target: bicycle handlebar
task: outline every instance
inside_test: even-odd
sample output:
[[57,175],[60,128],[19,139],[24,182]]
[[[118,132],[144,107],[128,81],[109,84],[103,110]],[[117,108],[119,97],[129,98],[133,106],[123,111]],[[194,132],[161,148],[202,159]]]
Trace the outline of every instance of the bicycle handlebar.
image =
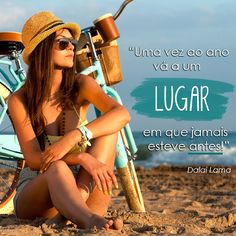
[[131,2],[134,0],[125,0],[122,4],[121,6],[115,14],[114,13],[113,19],[116,20],[120,15],[123,11],[126,6]]
[[[88,27],[84,29],[82,29],[82,31],[79,41],[78,50],[80,50],[86,46],[89,42],[89,40],[86,33],[84,32],[90,32],[91,34],[91,36],[96,36],[97,34],[96,28],[93,26],[89,26],[91,27]],[[120,7],[117,12],[113,15],[113,19],[116,20],[121,14],[126,6],[134,0],[125,0]]]

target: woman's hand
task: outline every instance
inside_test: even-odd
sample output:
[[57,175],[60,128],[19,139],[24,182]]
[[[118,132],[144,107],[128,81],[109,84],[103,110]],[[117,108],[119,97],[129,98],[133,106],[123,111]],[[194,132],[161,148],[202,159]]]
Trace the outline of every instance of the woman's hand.
[[115,187],[118,188],[118,185],[116,177],[113,171],[108,168],[107,165],[99,161],[90,154],[88,153],[82,153],[80,154],[83,161],[81,161],[81,164],[83,167],[92,177],[99,190],[104,192],[104,194],[108,194],[111,195],[112,193],[112,185],[113,183]]
[[75,144],[81,141],[81,132],[78,132],[78,130],[72,130],[66,134],[60,139],[56,142],[46,148],[44,152],[42,153],[40,169],[40,173],[42,173],[46,171],[52,162],[62,159],[71,149]]
[[68,147],[64,141],[65,140],[59,140],[46,148],[44,152],[42,152],[41,162],[40,169],[40,173],[42,173],[46,171],[49,167],[51,163],[61,159],[65,156],[70,149],[70,147]]

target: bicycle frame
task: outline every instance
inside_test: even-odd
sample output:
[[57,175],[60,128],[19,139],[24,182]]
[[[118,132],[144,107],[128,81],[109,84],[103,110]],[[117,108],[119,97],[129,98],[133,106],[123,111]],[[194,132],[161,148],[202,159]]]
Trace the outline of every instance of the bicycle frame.
[[[93,65],[87,68],[80,73],[86,75],[87,75],[93,72],[97,73],[96,74],[96,78],[95,79],[99,85],[100,85],[104,92],[114,99],[119,103],[122,104],[122,103],[121,99],[119,95],[113,88],[109,87],[106,85],[103,73],[100,62],[97,55],[96,50],[93,43],[92,38],[90,31],[91,31],[92,27],[89,27],[82,30],[82,32],[86,35],[90,46],[90,50],[93,56]],[[126,166],[128,162],[128,158],[125,147],[122,140],[120,133],[118,136],[118,140],[116,150],[116,157],[115,164],[117,168],[122,168]],[[137,149],[130,127],[128,123],[124,128],[125,134],[127,138],[130,154],[130,156],[135,156],[136,151],[137,153]],[[100,111],[98,111],[95,107],[95,112],[97,116],[101,115]]]
[[[1,80],[0,82],[12,93],[19,89],[23,84],[25,80],[25,72],[21,64],[18,54],[13,52],[11,56],[12,60],[9,60],[4,60],[0,59],[0,65],[2,65],[7,66],[10,76],[8,76],[6,72],[0,67],[0,72],[4,78],[5,80],[6,81]],[[7,160],[16,160],[23,159],[23,155],[21,152],[15,151],[11,149],[5,148],[4,146],[0,146],[0,159]],[[0,104],[1,102],[3,108],[0,113],[0,124],[2,123],[3,119],[7,112],[8,106],[7,107],[7,102],[5,100],[2,96],[2,94],[0,94]],[[16,71],[14,71],[12,61],[13,60],[15,60],[16,67],[17,67]],[[4,138],[4,135],[0,135],[3,136]]]

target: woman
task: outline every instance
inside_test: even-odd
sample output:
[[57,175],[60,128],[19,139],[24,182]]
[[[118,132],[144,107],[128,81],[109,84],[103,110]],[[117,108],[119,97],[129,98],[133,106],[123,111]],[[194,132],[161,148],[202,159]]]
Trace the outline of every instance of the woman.
[[[45,217],[50,218],[61,215],[81,227],[88,228],[95,226],[107,229],[113,225],[113,220],[108,221],[103,217],[111,198],[112,186],[118,187],[116,178],[113,172],[117,133],[130,119],[128,111],[122,106],[106,95],[96,82],[92,78],[82,75],[75,76],[74,61],[75,57],[76,43],[80,35],[80,29],[78,25],[73,23],[64,23],[50,12],[41,12],[32,16],[25,24],[22,31],[22,40],[25,47],[23,58],[28,65],[27,79],[23,87],[11,96],[9,100],[9,110],[26,163],[27,167],[22,171],[18,185],[17,192],[14,200],[16,215],[21,218],[31,219],[37,217]],[[91,103],[102,112],[102,116],[88,123],[86,119],[87,110]],[[76,169],[80,165],[79,171]]]

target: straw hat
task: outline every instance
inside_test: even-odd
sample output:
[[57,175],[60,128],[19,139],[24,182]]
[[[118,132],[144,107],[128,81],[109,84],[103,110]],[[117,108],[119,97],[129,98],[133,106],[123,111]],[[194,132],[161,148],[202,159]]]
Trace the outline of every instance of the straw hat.
[[75,23],[65,23],[51,12],[39,12],[28,19],[23,27],[22,32],[22,41],[24,45],[25,48],[23,54],[23,59],[27,65],[28,63],[29,65],[29,56],[39,43],[49,36],[50,35],[58,30],[65,28],[70,29],[72,32],[75,39],[79,39],[80,33],[80,26]]

